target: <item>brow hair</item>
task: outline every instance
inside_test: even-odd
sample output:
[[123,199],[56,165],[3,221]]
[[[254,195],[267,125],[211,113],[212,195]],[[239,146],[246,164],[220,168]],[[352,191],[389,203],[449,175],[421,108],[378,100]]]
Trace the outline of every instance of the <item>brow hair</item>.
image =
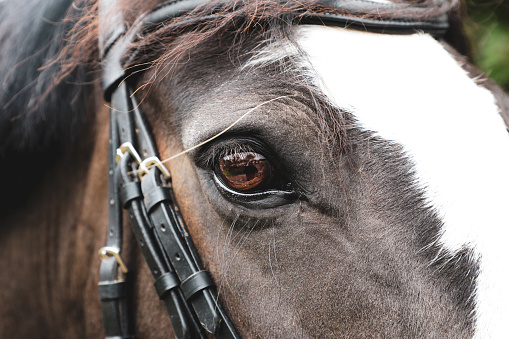
[[[127,66],[131,66],[135,63],[139,64],[148,62],[153,65],[162,62],[177,61],[189,51],[221,33],[235,34],[235,44],[243,44],[245,33],[251,30],[267,30],[275,25],[279,25],[283,22],[288,23],[297,23],[306,15],[317,13],[353,14],[341,9],[333,9],[316,4],[314,0],[295,0],[277,1],[255,0],[237,0],[235,1],[211,1],[201,5],[194,10],[159,26],[150,32],[140,32],[139,38],[132,45],[127,54],[136,53],[137,58],[131,59]],[[66,76],[79,65],[86,64],[98,68],[98,4],[94,1],[80,0],[84,9],[83,14],[74,27],[68,34],[66,39],[67,43],[56,60],[62,64],[61,79]],[[396,0],[395,3],[409,3],[424,9],[419,14],[419,19],[426,19],[430,17],[459,10],[459,0]],[[131,27],[137,18],[143,13],[149,12],[160,4],[162,0],[151,0],[140,4],[129,1],[123,1],[125,23],[127,27]],[[381,15],[390,17],[398,13],[386,12],[378,12],[374,14],[367,14],[362,16],[366,18]],[[402,9],[400,14],[410,15]],[[209,17],[212,12],[214,17]]]

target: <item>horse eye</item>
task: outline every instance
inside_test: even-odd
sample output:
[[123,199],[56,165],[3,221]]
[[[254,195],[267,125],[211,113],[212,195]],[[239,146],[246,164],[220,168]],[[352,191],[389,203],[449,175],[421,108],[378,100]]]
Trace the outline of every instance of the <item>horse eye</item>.
[[243,152],[225,156],[218,161],[216,171],[219,176],[225,185],[231,189],[239,192],[246,193],[266,189],[272,178],[272,166],[268,160],[263,155],[252,152]]

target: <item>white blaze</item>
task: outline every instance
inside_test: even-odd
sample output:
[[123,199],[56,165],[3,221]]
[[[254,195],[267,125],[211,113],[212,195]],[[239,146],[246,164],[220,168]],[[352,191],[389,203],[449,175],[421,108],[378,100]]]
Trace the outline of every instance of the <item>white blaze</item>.
[[426,34],[404,35],[382,35],[321,26],[296,27],[300,45],[308,55],[312,68],[316,73],[319,84],[334,103],[353,112],[363,128],[373,131],[381,137],[401,144],[414,163],[420,185],[425,189],[429,203],[437,210],[445,224],[440,242],[453,253],[465,245],[473,247],[482,260],[476,295],[476,338],[506,338],[509,331],[509,271],[507,244],[509,237],[509,135],[499,114],[493,95],[487,90],[477,85],[435,39]]

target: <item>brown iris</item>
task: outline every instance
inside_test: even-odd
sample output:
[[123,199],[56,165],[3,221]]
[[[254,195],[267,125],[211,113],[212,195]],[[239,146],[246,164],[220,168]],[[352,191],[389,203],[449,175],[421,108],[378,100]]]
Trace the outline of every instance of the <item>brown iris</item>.
[[271,166],[269,162],[266,158],[259,154],[251,152],[245,152],[243,153],[237,153],[226,156],[219,160],[219,174],[225,185],[234,190],[242,192],[257,191],[255,190],[263,189],[271,179]]

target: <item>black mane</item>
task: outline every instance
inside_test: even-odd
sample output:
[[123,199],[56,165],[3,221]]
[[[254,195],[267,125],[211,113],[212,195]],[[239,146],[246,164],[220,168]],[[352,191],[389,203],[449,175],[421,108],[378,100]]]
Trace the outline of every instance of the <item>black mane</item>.
[[10,192],[9,202],[13,205],[26,194],[26,190],[50,165],[75,144],[80,135],[87,120],[87,112],[93,113],[94,109],[87,109],[87,99],[91,86],[86,85],[88,77],[84,68],[78,68],[55,86],[55,79],[60,69],[59,64],[49,64],[58,55],[63,43],[63,36],[72,26],[71,21],[64,21],[70,9],[77,11],[71,7],[72,0],[48,0],[44,1],[29,0],[0,2],[0,160],[2,164],[0,172],[5,179],[1,185],[3,192]]
[[57,150],[75,139],[85,118],[86,96],[82,92],[87,90],[85,69],[78,69],[55,87],[55,76],[59,71],[59,64],[48,65],[58,54],[63,42],[63,36],[71,24],[63,21],[71,5],[72,0],[52,0],[42,1],[31,0],[27,1],[11,1],[0,4],[0,80],[0,157],[4,159],[19,155],[28,156]]

